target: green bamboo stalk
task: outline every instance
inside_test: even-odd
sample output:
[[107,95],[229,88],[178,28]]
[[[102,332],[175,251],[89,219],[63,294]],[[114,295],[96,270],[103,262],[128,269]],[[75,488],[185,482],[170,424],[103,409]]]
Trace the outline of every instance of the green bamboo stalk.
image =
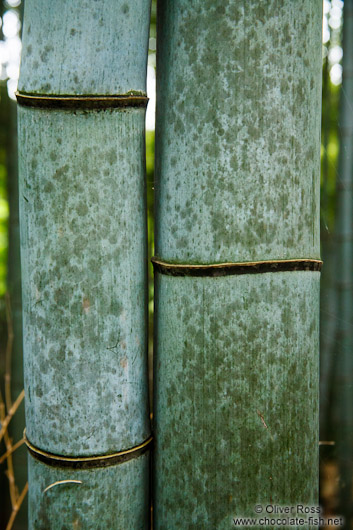
[[337,184],[337,205],[336,238],[337,242],[336,281],[337,297],[338,301],[337,310],[337,341],[335,363],[335,437],[337,445],[337,453],[340,471],[340,511],[345,518],[345,529],[351,529],[353,516],[353,503],[352,492],[353,470],[353,361],[352,357],[353,345],[353,234],[352,230],[353,218],[353,0],[346,0],[344,4],[343,21],[343,74],[340,103],[339,130],[340,147],[339,158],[339,176]]
[[[7,188],[9,208],[8,233],[7,288],[6,304],[7,308],[7,317],[8,339],[6,347],[6,379],[4,396],[8,411],[23,389],[23,353],[21,282],[19,218],[18,173],[17,130],[17,107],[15,102],[8,97],[6,83],[4,83],[1,92],[1,106],[7,108],[6,117],[5,140],[2,145],[6,148]],[[17,449],[12,455],[15,492],[21,492],[27,483],[27,456],[25,446]],[[24,405],[21,405],[17,410],[8,428],[8,432],[13,444],[22,439],[25,422]],[[27,514],[28,508],[27,497],[26,495],[16,516],[15,530],[27,530]],[[9,519],[11,512],[11,505],[7,519]],[[4,2],[2,2],[2,10],[4,7]]]
[[[0,160],[1,170],[4,170],[3,165],[7,164],[6,156],[7,152],[7,143],[9,127],[9,118],[10,114],[9,109],[9,99],[7,93],[7,87],[3,83],[0,87],[0,145],[3,147]],[[4,492],[2,500],[2,508],[0,511],[0,528],[5,527],[10,516],[11,512],[11,496],[9,490],[9,480],[5,473],[0,473],[0,491]],[[0,379],[1,397],[5,402],[5,388],[8,384],[7,381],[5,386],[7,368],[6,355],[7,332],[6,319],[6,312],[3,310],[1,319],[2,335],[2,340],[1,375]],[[3,440],[0,446],[0,451],[2,452],[6,451],[6,445]],[[3,189],[6,185],[3,178],[0,184]],[[2,7],[0,3],[0,15],[2,15]],[[9,466],[6,462],[5,467]],[[3,413],[6,414],[6,408]],[[6,173],[6,181],[8,176]]]
[[334,232],[331,221],[329,181],[330,172],[329,167],[328,147],[331,133],[331,88],[328,55],[327,53],[323,66],[322,117],[322,145],[323,149],[322,164],[321,209],[321,255],[325,264],[321,277],[320,308],[320,436],[321,440],[328,440],[331,434],[330,409],[334,362],[334,354],[337,316],[335,311],[337,301],[335,285],[335,243]]
[[147,528],[149,520],[149,435],[147,360],[147,309],[145,151],[144,131],[147,52],[150,0],[106,0],[102,2],[27,0],[24,14],[23,49],[19,87],[19,147],[21,245],[27,438],[31,453],[29,457],[29,528],[52,529],[67,527],[117,529]]
[[[11,347],[8,352],[11,366],[11,399],[13,403],[23,389],[24,384],[23,375],[23,345],[22,322],[21,275],[20,250],[19,206],[18,179],[17,126],[17,111],[15,101],[9,100],[10,118],[7,151],[8,186],[9,214],[9,225],[8,232],[9,236],[7,286],[9,311],[8,318],[8,324],[9,332],[13,335]],[[21,447],[13,455],[14,474],[17,488],[22,491],[27,481],[27,457],[25,447]],[[9,427],[9,433],[14,443],[22,438],[25,424],[25,415],[23,404],[17,411]],[[26,497],[16,518],[16,530],[27,530],[27,513],[28,509]]]
[[[326,224],[328,224],[329,196],[329,166],[328,147],[330,138],[331,126],[330,115],[331,117],[331,89],[328,54],[328,50],[324,60],[323,67],[322,107],[322,144],[323,148],[322,165],[322,185],[321,202],[322,216]],[[325,231],[323,235],[326,235]]]
[[[318,504],[318,399],[319,275],[316,262],[320,257],[319,214],[321,91],[321,45],[322,1],[210,1],[165,0],[159,4],[157,27],[156,225],[155,403],[154,528],[231,528],[234,516],[255,516],[255,504]],[[232,265],[218,268],[214,264],[247,262],[246,269]],[[310,260],[305,268],[298,259]]]

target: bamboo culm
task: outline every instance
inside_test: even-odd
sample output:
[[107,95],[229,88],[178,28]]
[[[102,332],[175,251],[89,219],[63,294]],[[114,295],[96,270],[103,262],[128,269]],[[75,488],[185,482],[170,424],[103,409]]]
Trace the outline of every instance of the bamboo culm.
[[[318,395],[319,287],[320,273],[316,270],[280,270],[245,274],[217,275],[215,264],[309,259],[320,260],[319,213],[321,92],[321,48],[322,2],[262,1],[237,2],[166,0],[160,4],[157,16],[156,222],[156,257],[167,265],[155,269],[155,375],[154,408],[155,451],[154,464],[154,528],[231,528],[235,516],[253,516],[255,504],[316,505],[318,501]],[[200,265],[209,265],[208,273],[198,277],[187,268],[183,276],[180,265]]]
[[321,279],[320,304],[320,439],[324,441],[330,440],[332,435],[331,408],[332,402],[331,398],[332,390],[334,363],[334,349],[337,317],[336,312],[337,298],[336,294],[334,273],[335,267],[335,235],[330,226],[329,175],[329,162],[328,149],[331,130],[331,86],[328,55],[323,62],[323,85],[322,98],[324,106],[322,110],[322,144],[323,148],[322,165],[321,216],[321,238],[322,258],[325,265],[322,272]]
[[[145,164],[144,130],[146,95],[146,71],[150,0],[105,0],[99,3],[83,0],[77,2],[29,0],[25,4],[21,71],[19,85],[19,132],[20,212],[27,440],[31,450],[29,457],[29,528],[38,530],[69,527],[135,530],[149,527],[149,445],[142,451],[133,451],[150,438],[147,367],[147,302]],[[114,460],[108,456],[123,453]]]
[[340,477],[339,487],[340,507],[340,512],[345,518],[345,529],[351,529],[353,517],[352,488],[353,470],[353,416],[352,412],[353,394],[353,362],[352,358],[353,344],[353,247],[352,243],[353,203],[353,113],[352,105],[353,97],[353,0],[346,0],[344,4],[343,19],[343,74],[340,104],[339,128],[340,144],[338,178],[336,186],[337,192],[337,217],[335,234],[336,244],[336,253],[335,282],[337,302],[337,320],[336,339],[334,351],[334,371],[333,408],[334,436],[336,443]]
[[[23,349],[22,316],[21,278],[20,247],[19,208],[18,177],[17,128],[17,111],[15,102],[9,99],[10,111],[10,120],[11,134],[9,134],[8,165],[8,193],[10,210],[9,225],[8,274],[7,278],[8,302],[8,330],[13,334],[11,348],[9,353],[11,368],[11,399],[13,403],[23,389]],[[24,447],[13,453],[14,472],[17,488],[22,491],[27,481],[27,460],[26,451]],[[10,435],[14,443],[22,438],[25,424],[25,415],[23,404],[16,412],[9,428]],[[20,530],[27,530],[27,498],[26,496],[16,519],[16,527]]]

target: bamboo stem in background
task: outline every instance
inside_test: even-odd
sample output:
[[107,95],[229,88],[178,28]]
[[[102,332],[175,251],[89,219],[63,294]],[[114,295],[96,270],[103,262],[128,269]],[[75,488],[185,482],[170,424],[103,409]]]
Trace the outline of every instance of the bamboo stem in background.
[[[321,91],[322,60],[321,55],[322,0],[296,3],[289,0],[264,2],[166,0],[159,5],[157,27],[156,220],[156,255],[165,265],[155,264],[155,389],[154,528],[231,528],[234,516],[253,516],[255,504],[316,505],[318,501],[318,405],[319,273],[313,264],[320,257],[319,214]],[[311,259],[312,269],[269,272],[273,264],[254,266],[248,275],[238,262],[264,262]],[[214,267],[222,263],[237,263],[232,267]]]
[[[27,442],[31,453],[29,457],[29,528],[38,530],[65,526],[124,530],[149,527],[149,444],[150,430],[148,402],[147,353],[147,307],[145,163],[144,129],[146,98],[146,71],[150,0],[105,0],[100,2],[27,0],[24,13],[23,46],[19,87],[19,137],[20,209]],[[52,483],[60,484],[48,490]]]
[[345,0],[343,11],[343,73],[340,102],[339,133],[340,146],[337,191],[336,246],[336,259],[335,282],[337,301],[337,329],[335,355],[334,406],[335,436],[340,474],[339,490],[340,504],[339,511],[345,518],[345,529],[351,529],[353,518],[353,496],[352,492],[353,472],[353,362],[352,354],[353,350],[353,236],[352,228],[353,224],[353,48],[353,0]]
[[[23,346],[22,323],[21,277],[20,254],[19,211],[18,178],[17,124],[17,104],[7,95],[7,88],[5,83],[2,103],[7,107],[7,126],[5,142],[6,148],[7,190],[9,207],[7,277],[6,278],[7,288],[8,324],[8,341],[6,355],[7,359],[6,382],[5,396],[8,410],[13,399],[20,393],[24,386],[23,373]],[[13,455],[13,469],[17,487],[22,491],[27,481],[27,455],[24,447]],[[10,424],[9,431],[11,440],[17,440],[22,437],[25,424],[25,414],[24,407],[20,407]],[[21,507],[21,511],[17,512],[15,530],[27,530],[27,515],[28,507],[26,498]],[[23,0],[20,6],[16,8],[22,27]],[[5,4],[7,10],[9,5]]]
[[321,212],[321,250],[324,266],[321,278],[320,307],[320,440],[327,440],[331,433],[330,428],[330,399],[332,387],[334,362],[334,349],[336,325],[335,311],[336,305],[336,292],[334,285],[335,256],[334,251],[334,230],[330,230],[329,211],[329,164],[328,149],[331,127],[330,117],[331,113],[331,94],[329,68],[328,53],[323,64],[323,73],[322,144],[323,148],[322,169]]
[[[8,232],[9,236],[7,282],[7,309],[8,341],[6,354],[7,360],[8,386],[6,390],[7,402],[11,401],[20,393],[24,386],[23,369],[23,345],[22,322],[21,275],[20,252],[19,207],[18,180],[17,122],[17,106],[15,102],[9,99],[9,132],[7,142],[7,184],[10,214]],[[13,456],[13,464],[16,483],[21,492],[27,481],[27,455],[24,447]],[[17,412],[11,423],[9,431],[10,436],[14,441],[22,437],[25,426],[25,410],[22,406]],[[28,508],[26,498],[16,516],[16,530],[27,530],[27,516]]]

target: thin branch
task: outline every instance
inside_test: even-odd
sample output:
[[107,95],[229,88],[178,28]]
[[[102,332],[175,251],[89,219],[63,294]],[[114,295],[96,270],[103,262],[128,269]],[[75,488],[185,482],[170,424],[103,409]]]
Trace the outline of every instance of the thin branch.
[[17,443],[12,446],[11,450],[7,451],[0,457],[0,464],[2,464],[5,459],[11,454],[15,451],[21,446],[25,443],[24,437],[17,442]]
[[[9,490],[12,508],[16,505],[17,499],[17,491],[15,481],[13,465],[12,457],[11,452],[12,447],[11,440],[9,434],[7,430],[5,430],[4,435],[4,440],[6,447],[6,449],[9,454],[7,458],[7,469],[6,474],[8,478],[9,482]],[[0,420],[3,425],[5,418],[5,406],[1,395],[0,398]]]
[[11,516],[7,525],[6,530],[11,530],[16,517],[19,510],[26,495],[28,491],[28,482],[27,482],[22,491],[17,501],[15,506],[14,506],[12,511]]
[[7,415],[1,423],[0,438],[0,442],[6,431],[7,427],[16,411],[24,398],[24,391],[23,389],[12,406]]

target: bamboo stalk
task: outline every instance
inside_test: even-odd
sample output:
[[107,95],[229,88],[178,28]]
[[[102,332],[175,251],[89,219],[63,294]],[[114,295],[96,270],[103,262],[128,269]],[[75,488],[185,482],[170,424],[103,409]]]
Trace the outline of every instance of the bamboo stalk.
[[340,512],[345,518],[345,529],[351,529],[353,518],[353,499],[352,494],[353,472],[353,421],[352,417],[353,387],[352,373],[353,369],[352,355],[353,347],[353,247],[352,243],[353,205],[353,104],[353,0],[345,0],[343,10],[343,75],[340,101],[339,134],[340,146],[337,191],[336,248],[336,267],[335,284],[337,300],[337,323],[335,357],[334,398],[334,426],[340,477],[339,488]]
[[[26,434],[29,449],[29,528],[41,529],[67,527],[123,529],[147,528],[149,515],[149,445],[143,453],[139,448],[150,436],[148,409],[147,348],[147,295],[145,165],[144,131],[146,98],[146,71],[150,0],[104,0],[100,2],[27,0],[24,13],[23,46],[18,96],[19,110],[19,143],[21,252],[23,299],[25,387],[28,394],[26,406]],[[42,495],[47,485],[61,483]],[[113,456],[124,452],[124,458]]]
[[320,308],[320,436],[327,437],[330,430],[330,406],[333,376],[334,356],[334,346],[337,320],[335,312],[336,302],[336,292],[334,286],[335,263],[334,232],[331,227],[330,218],[329,165],[328,148],[331,130],[331,85],[329,71],[328,52],[323,64],[322,127],[322,145],[323,149],[322,164],[321,209],[321,233],[322,255],[325,265],[321,277]]
[[[318,395],[319,271],[311,266],[320,259],[319,220],[322,2],[275,2],[229,0],[225,2],[166,0],[159,5],[157,27],[156,215],[155,317],[154,468],[154,528],[231,528],[235,516],[255,517],[255,504],[316,505],[318,501]],[[304,271],[286,264],[305,260],[312,264]]]
[[[7,293],[8,299],[8,342],[7,346],[8,356],[8,370],[11,374],[11,382],[8,386],[7,393],[7,401],[15,399],[24,387],[23,368],[23,345],[22,322],[21,277],[20,250],[19,209],[18,176],[17,123],[17,104],[9,98],[9,124],[7,137],[6,154],[7,178],[7,189],[9,205],[8,241]],[[24,448],[13,454],[13,465],[17,488],[21,491],[27,482],[27,455]],[[16,413],[9,427],[9,435],[14,440],[21,439],[25,425],[25,407],[21,407]],[[16,518],[16,530],[27,530],[27,504],[26,498]]]

